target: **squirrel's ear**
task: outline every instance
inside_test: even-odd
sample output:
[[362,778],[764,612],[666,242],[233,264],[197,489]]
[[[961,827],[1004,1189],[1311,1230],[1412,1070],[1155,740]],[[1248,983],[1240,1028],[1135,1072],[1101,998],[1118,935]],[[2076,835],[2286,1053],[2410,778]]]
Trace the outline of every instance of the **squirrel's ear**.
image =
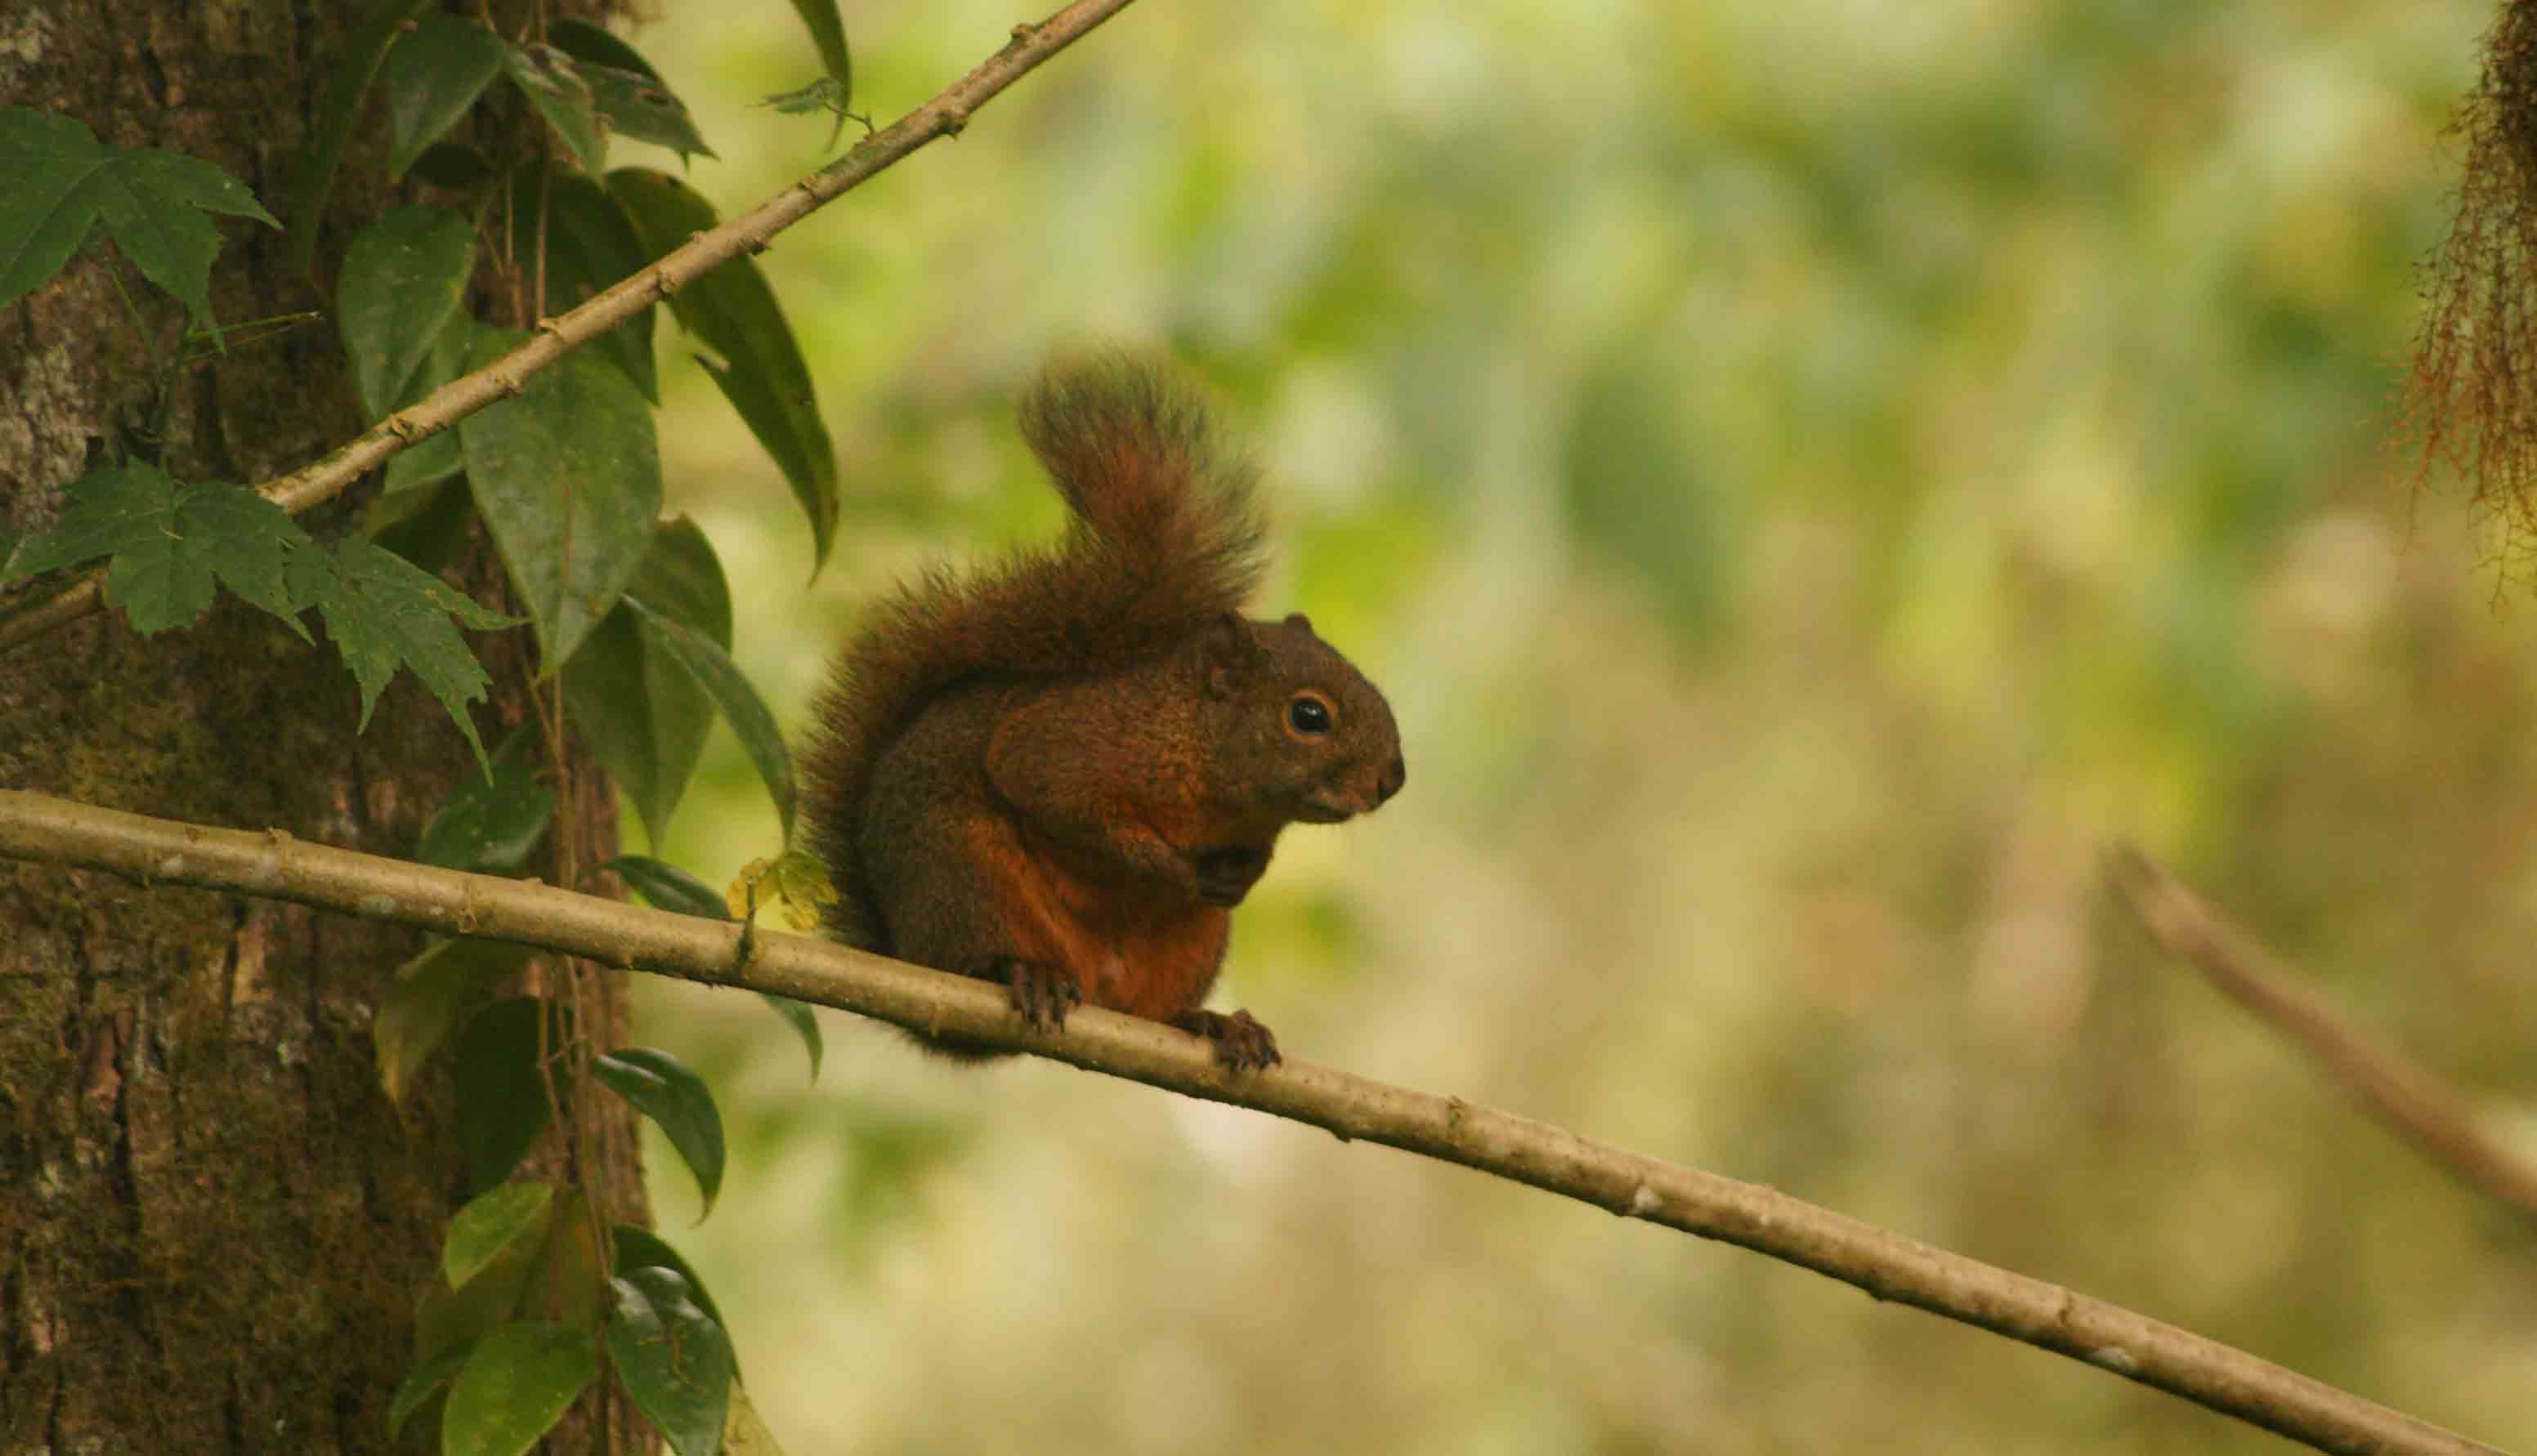
[[1298,611],[1289,614],[1284,620],[1284,625],[1298,629],[1308,634],[1312,632],[1312,625],[1305,613]]
[[1214,616],[1199,634],[1197,648],[1199,665],[1207,693],[1214,698],[1225,699],[1234,696],[1242,672],[1258,655],[1249,624],[1238,613],[1227,611]]

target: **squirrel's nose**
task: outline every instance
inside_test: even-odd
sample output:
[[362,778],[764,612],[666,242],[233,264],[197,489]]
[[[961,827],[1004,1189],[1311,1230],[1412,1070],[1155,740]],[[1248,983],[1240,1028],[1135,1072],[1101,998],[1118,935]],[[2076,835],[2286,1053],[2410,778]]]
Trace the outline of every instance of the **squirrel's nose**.
[[1378,783],[1377,802],[1386,801],[1399,791],[1405,782],[1405,761],[1397,751],[1388,768]]

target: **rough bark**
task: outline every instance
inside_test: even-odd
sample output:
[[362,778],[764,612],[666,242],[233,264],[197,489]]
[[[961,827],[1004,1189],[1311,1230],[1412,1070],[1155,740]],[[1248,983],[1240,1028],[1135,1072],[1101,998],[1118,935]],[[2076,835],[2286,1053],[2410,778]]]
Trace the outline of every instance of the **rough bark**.
[[[422,947],[417,933],[217,893],[137,889],[104,876],[18,866],[0,873],[0,1452],[388,1450],[383,1410],[412,1354],[412,1312],[463,1185],[443,1071],[400,1113],[378,1091],[369,1021],[395,967]],[[388,691],[362,733],[355,684],[329,646],[303,644],[272,618],[226,601],[194,628],[143,641],[109,611],[0,658],[0,785],[393,855],[411,854],[422,822],[473,760],[442,711],[407,676]],[[108,145],[164,147],[220,164],[276,212],[326,79],[366,8],[274,0],[33,0],[0,9],[0,100],[75,115]],[[112,280],[117,268],[161,349],[173,339],[178,309],[110,256],[80,258],[62,277],[0,315],[0,532],[34,534],[53,523],[67,482],[116,456],[150,412],[151,367]],[[304,463],[362,424],[331,320],[232,350],[181,381],[167,418],[165,463],[180,479],[253,481]],[[325,306],[336,261],[359,225],[388,207],[375,101],[337,184],[313,283],[297,274],[279,231],[227,220],[212,298],[227,322]],[[591,1140],[621,1216],[641,1217],[630,1129],[616,1106],[582,1105],[619,1119]],[[478,718],[488,743],[527,713],[523,655],[494,642],[495,702]],[[587,764],[575,799],[584,864],[611,852],[614,816]],[[621,1414],[575,1423],[557,1449],[631,1449],[640,1442]],[[498,573],[479,541],[449,570],[472,596],[499,603]],[[303,523],[330,540],[356,519],[365,488]],[[601,1035],[622,1018],[618,979],[599,978]]]

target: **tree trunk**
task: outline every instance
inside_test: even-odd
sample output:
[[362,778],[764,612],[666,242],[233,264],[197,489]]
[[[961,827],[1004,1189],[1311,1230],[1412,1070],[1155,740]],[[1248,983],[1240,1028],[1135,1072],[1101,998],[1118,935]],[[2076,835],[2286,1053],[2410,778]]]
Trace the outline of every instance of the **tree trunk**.
[[[386,1403],[413,1359],[413,1312],[464,1185],[446,1069],[435,1066],[401,1112],[380,1092],[369,1027],[396,967],[423,947],[415,932],[265,902],[24,864],[0,869],[0,1453],[386,1451]],[[335,651],[227,598],[199,625],[143,641],[109,610],[0,657],[0,782],[119,807],[401,855],[474,759],[443,711],[409,675],[399,677],[359,734],[357,687]],[[0,13],[0,100],[77,117],[109,146],[168,148],[227,168],[277,214],[319,97],[365,7],[274,0],[32,0]],[[156,375],[116,279],[164,355],[179,308],[101,245],[0,317],[0,531],[32,536],[54,523],[68,481],[136,450],[146,456]],[[362,425],[331,318],[230,350],[177,383],[163,438],[164,463],[179,479],[256,481],[304,464]],[[227,219],[211,295],[225,323],[328,306],[336,264],[358,228],[390,206],[375,96],[349,148],[318,251],[317,284],[299,275],[281,232]],[[605,1098],[588,1146],[619,1220],[644,1221],[627,1113]],[[488,745],[529,714],[526,652],[502,637],[476,640],[497,686],[477,720]],[[573,768],[580,863],[612,854],[615,815],[594,766]],[[584,1414],[552,1441],[575,1452],[641,1448],[624,1416]],[[477,600],[502,605],[501,573],[480,537],[446,574]],[[620,979],[586,975],[585,1011],[606,1045],[622,1021]],[[367,488],[303,519],[325,540],[351,527]]]

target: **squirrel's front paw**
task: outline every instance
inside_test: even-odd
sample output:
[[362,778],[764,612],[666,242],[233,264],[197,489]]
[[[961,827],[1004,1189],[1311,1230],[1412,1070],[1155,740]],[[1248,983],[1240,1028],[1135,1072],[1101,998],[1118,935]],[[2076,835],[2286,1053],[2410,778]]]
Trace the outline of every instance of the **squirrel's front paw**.
[[1016,958],[1004,958],[995,963],[993,979],[1005,983],[1013,1009],[1035,1030],[1046,1032],[1062,1029],[1068,1013],[1081,1001],[1081,991],[1075,981],[1063,967]]
[[1174,1018],[1173,1025],[1210,1040],[1214,1044],[1217,1062],[1238,1073],[1282,1062],[1272,1032],[1243,1009],[1227,1015],[1196,1009]]
[[1194,856],[1193,863],[1202,899],[1208,904],[1228,908],[1238,904],[1265,872],[1269,856],[1267,850],[1254,847],[1236,846],[1203,852]]

